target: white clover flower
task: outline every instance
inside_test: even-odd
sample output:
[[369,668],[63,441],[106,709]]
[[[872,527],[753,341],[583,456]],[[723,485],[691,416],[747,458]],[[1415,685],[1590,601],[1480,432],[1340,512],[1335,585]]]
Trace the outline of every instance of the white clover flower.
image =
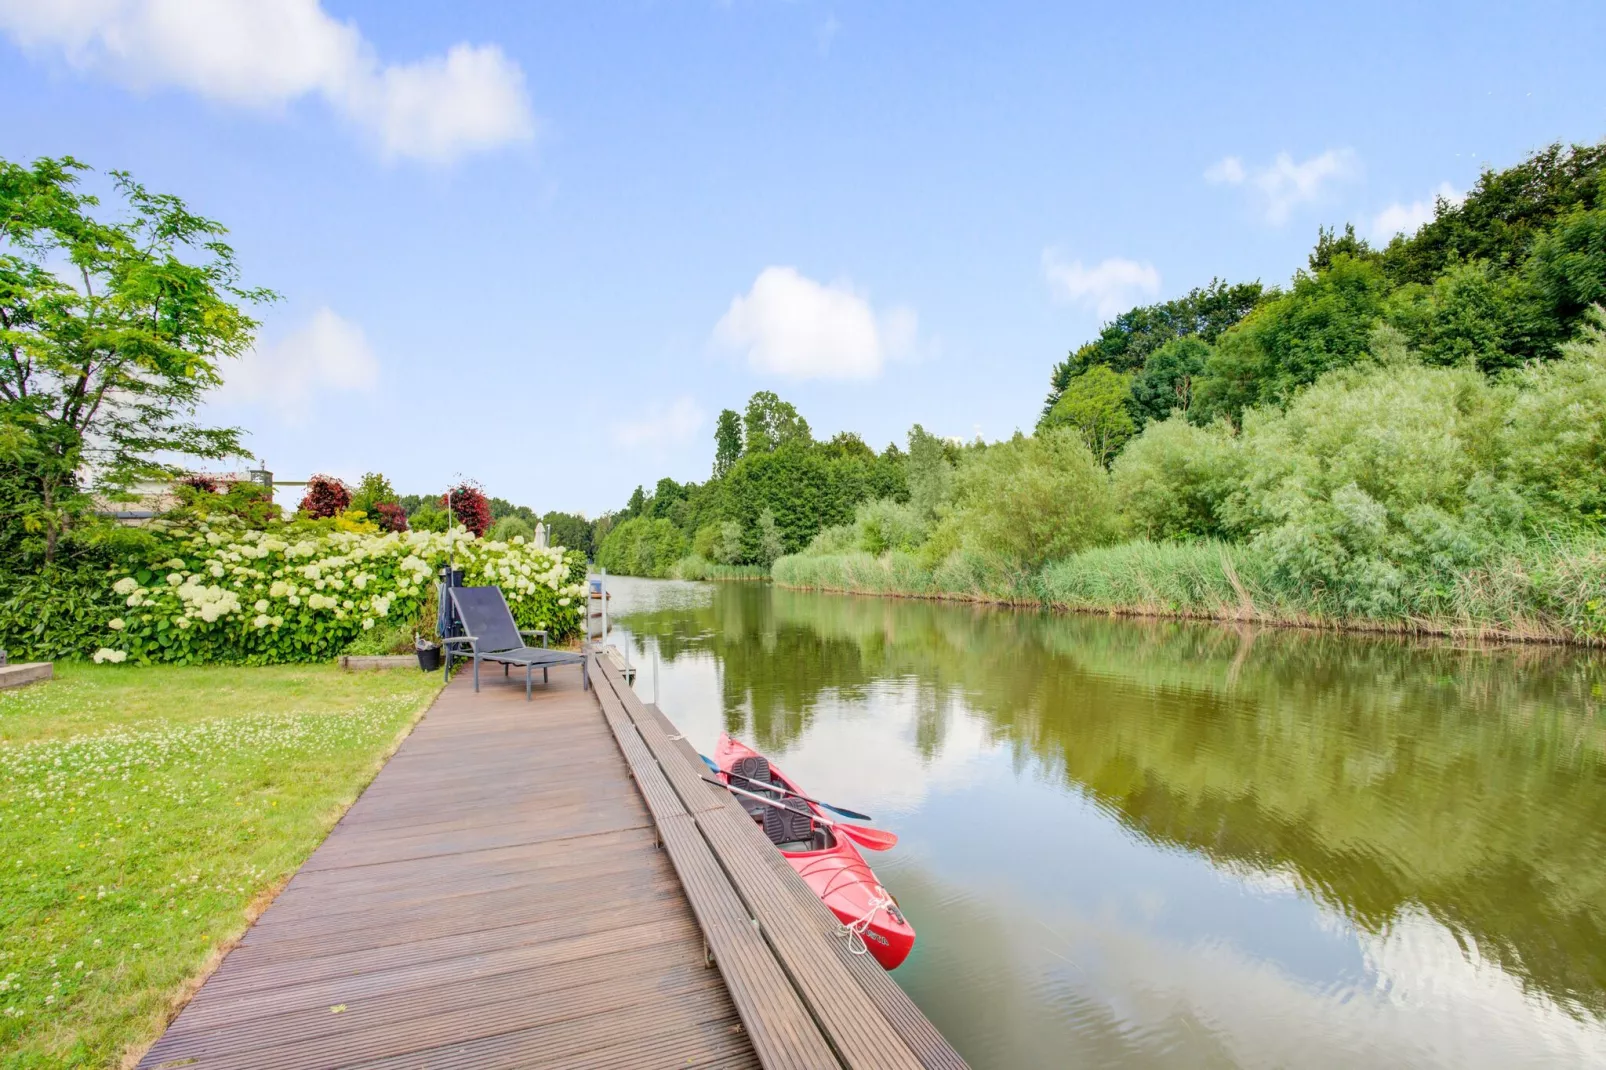
[[139,588],[139,584],[137,580],[132,577],[124,577],[116,582],[113,586],[113,591],[117,594],[123,596],[129,595]]
[[120,631],[124,629],[126,623],[120,618],[112,618],[108,623],[108,627],[115,631]]

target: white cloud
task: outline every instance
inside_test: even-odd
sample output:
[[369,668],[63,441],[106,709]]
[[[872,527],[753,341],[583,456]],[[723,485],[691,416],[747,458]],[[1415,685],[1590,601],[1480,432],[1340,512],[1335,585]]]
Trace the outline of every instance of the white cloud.
[[1433,192],[1431,197],[1409,203],[1396,202],[1386,207],[1373,218],[1371,225],[1371,235],[1376,241],[1385,242],[1398,233],[1412,234],[1421,226],[1434,218],[1436,201],[1441,199],[1453,205],[1459,205],[1467,195],[1458,191],[1447,182],[1442,182]]
[[1152,264],[1120,258],[1108,258],[1089,268],[1084,266],[1080,260],[1064,261],[1055,249],[1045,249],[1042,255],[1042,271],[1055,299],[1092,308],[1102,318],[1109,319],[1132,307],[1142,298],[1157,295],[1161,284],[1160,274]]
[[324,11],[317,0],[0,0],[0,26],[25,48],[60,51],[73,67],[102,73],[134,88],[176,87],[228,105],[278,110],[303,97],[316,96],[371,137],[386,155],[445,163],[472,152],[531,137],[535,128],[520,69],[494,45],[455,44],[445,54],[408,64],[381,64],[353,22],[340,22]]
[[1205,171],[1204,176],[1211,183],[1240,184],[1245,181],[1247,174],[1242,162],[1238,157],[1228,156],[1214,164]]
[[647,414],[639,420],[615,424],[613,429],[616,440],[626,447],[647,446],[666,446],[682,443],[692,438],[703,425],[705,414],[692,397],[682,396],[666,407],[660,401],[650,406]]
[[217,397],[223,404],[267,406],[277,411],[288,423],[303,423],[311,414],[316,395],[326,392],[370,393],[378,383],[379,363],[360,327],[321,307],[304,327],[270,345],[257,347],[238,362],[224,367],[225,382]]
[[770,266],[759,274],[747,295],[736,296],[712,332],[717,345],[745,354],[751,368],[795,379],[867,379],[878,375],[886,361],[912,351],[919,326],[915,310],[899,306],[878,315],[867,300],[842,282],[822,286],[790,267]]
[[1228,156],[1207,168],[1203,176],[1209,183],[1246,187],[1254,192],[1267,221],[1274,224],[1285,223],[1296,206],[1321,200],[1330,185],[1359,177],[1361,169],[1358,157],[1351,149],[1332,149],[1297,163],[1286,153],[1279,153],[1273,162],[1265,167],[1247,168],[1238,157]]

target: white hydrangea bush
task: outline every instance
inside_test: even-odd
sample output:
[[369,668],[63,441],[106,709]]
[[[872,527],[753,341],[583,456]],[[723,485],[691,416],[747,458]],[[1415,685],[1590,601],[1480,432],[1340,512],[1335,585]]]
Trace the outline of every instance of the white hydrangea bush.
[[500,586],[521,628],[545,628],[556,639],[580,630],[585,562],[577,552],[537,547],[519,536],[510,542],[479,539],[464,531],[372,534],[337,530],[298,534],[294,528],[260,531],[222,523],[202,523],[194,527],[164,529],[166,558],[129,571],[111,584],[126,609],[108,622],[106,644],[93,656],[96,662],[269,663],[322,660],[338,655],[359,635],[383,623],[418,621],[426,605],[434,611],[433,586],[450,553],[455,567],[464,571],[466,584]]

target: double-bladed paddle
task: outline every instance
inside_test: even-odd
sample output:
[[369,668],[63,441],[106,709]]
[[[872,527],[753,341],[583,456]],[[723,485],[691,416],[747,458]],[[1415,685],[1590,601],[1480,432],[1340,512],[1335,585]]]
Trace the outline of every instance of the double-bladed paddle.
[[[829,820],[817,814],[805,815],[866,848],[878,851],[890,849],[898,842],[895,834],[882,830]],[[736,794],[788,812],[796,813],[780,801],[736,787],[713,778],[703,777],[706,782]]]
[[[852,819],[863,821],[870,821],[874,819],[870,816],[853,810],[833,805],[817,799],[812,798],[778,784],[771,783],[771,789],[792,796]],[[706,756],[699,754],[699,756],[710,769],[717,774],[726,773],[714,761]]]

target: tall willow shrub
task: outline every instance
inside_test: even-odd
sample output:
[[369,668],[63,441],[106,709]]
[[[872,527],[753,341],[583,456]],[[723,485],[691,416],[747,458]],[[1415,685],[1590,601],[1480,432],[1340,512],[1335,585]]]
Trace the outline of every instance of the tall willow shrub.
[[1062,428],[1043,431],[1032,437],[1022,435],[967,454],[955,475],[954,506],[931,541],[1002,561],[1018,569],[1032,572],[1048,561],[1112,540],[1118,529],[1108,477],[1074,429]]

